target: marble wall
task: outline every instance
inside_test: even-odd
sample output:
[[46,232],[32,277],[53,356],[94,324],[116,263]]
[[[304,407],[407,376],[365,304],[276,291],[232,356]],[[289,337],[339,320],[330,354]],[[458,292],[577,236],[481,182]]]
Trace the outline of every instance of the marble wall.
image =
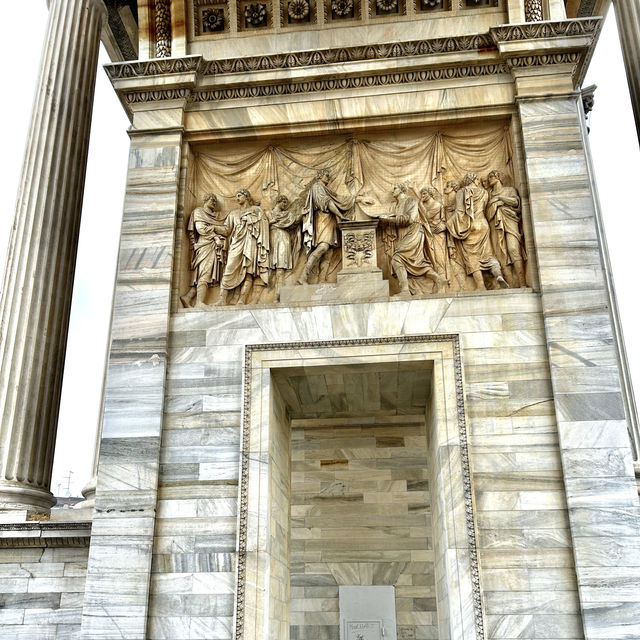
[[600,248],[604,242],[593,190],[594,186],[586,148],[584,117],[579,99],[575,95],[544,99],[524,99],[519,102],[541,286],[541,298],[559,439],[559,454],[563,469],[574,556],[586,638],[622,638],[640,635],[640,588],[631,577],[640,565],[640,517],[623,391],[621,387],[616,339],[610,317],[611,295]]
[[0,548],[0,638],[8,640],[51,640],[57,638],[79,638],[88,555],[88,546],[75,547],[47,548],[33,547]]
[[329,640],[339,640],[338,586],[343,585],[395,585],[397,620],[400,637],[413,637],[420,640],[437,637],[437,621],[433,540],[427,460],[427,437],[424,416],[398,416],[392,419],[367,420],[360,426],[355,418],[342,425],[337,419],[328,425],[319,420],[292,429],[291,538],[290,572],[291,578],[291,640],[302,640],[321,636]]
[[189,311],[172,315],[167,370],[167,382],[154,558],[163,556],[163,563],[154,561],[151,586],[149,637],[180,639],[198,632],[231,639],[235,588],[234,560],[242,387],[242,357],[244,345],[286,341],[326,340],[449,332],[460,333],[469,437],[471,477],[476,509],[478,549],[488,638],[584,638],[582,627],[544,328],[538,294],[509,291],[384,303],[323,305],[293,308],[217,309],[209,312]]
[[180,133],[163,133],[132,136],[113,311],[110,352],[105,389],[105,404],[93,527],[87,574],[87,596],[84,602],[82,629],[84,638],[145,637],[156,513],[159,497],[157,492],[160,446],[162,433],[173,248],[182,139]]

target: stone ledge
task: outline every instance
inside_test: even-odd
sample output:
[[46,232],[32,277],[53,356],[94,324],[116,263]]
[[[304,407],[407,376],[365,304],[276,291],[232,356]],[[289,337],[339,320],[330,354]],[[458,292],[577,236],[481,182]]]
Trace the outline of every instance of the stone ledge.
[[71,522],[27,521],[19,523],[0,523],[0,548],[10,548],[33,547],[43,548],[56,547],[88,547],[91,535],[91,521]]
[[[601,28],[601,17],[491,27],[487,33],[349,46],[209,60],[198,54],[179,58],[108,64],[104,67],[127,111],[131,116],[134,105],[181,100],[194,104],[253,98],[263,98],[340,90],[367,89],[378,86],[432,82],[454,83],[480,77],[509,75],[514,65],[520,68],[557,66],[559,62],[569,62],[575,81],[581,80]],[[543,49],[548,55],[531,55]]]

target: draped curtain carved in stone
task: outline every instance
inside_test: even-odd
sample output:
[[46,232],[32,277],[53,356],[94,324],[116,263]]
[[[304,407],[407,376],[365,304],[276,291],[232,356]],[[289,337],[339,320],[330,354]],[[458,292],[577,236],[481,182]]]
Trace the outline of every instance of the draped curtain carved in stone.
[[[339,193],[366,194],[376,201],[374,208],[389,210],[392,204],[391,190],[395,182],[406,181],[418,192],[423,186],[434,186],[440,191],[448,179],[460,180],[467,171],[473,171],[483,178],[491,169],[498,169],[512,178],[512,150],[508,125],[493,123],[478,127],[465,126],[459,132],[452,128],[446,131],[410,130],[354,137],[304,138],[274,144],[226,143],[196,152],[190,183],[191,206],[195,206],[204,193],[212,192],[221,197],[223,210],[235,209],[234,195],[237,188],[247,188],[255,199],[267,206],[277,193],[284,194],[291,200],[304,196],[317,171],[327,167],[331,172],[331,188]],[[369,207],[363,206],[356,214],[361,219]]]

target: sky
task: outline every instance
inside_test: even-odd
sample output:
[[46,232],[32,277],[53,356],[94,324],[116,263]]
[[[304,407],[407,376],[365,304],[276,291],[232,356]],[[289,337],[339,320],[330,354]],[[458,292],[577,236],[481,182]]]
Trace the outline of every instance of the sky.
[[[57,495],[77,495],[91,477],[94,447],[98,426],[126,173],[129,140],[126,132],[129,122],[103,70],[98,68],[90,148],[58,432],[51,490]],[[622,323],[633,380],[640,380],[640,332],[634,331],[640,306],[632,258],[637,254],[640,235],[640,213],[630,185],[636,184],[640,175],[640,154],[612,9],[607,19],[584,85],[596,84],[595,106],[590,118],[590,143]],[[28,0],[3,6],[4,25],[29,25],[28,29],[5,29],[0,40],[0,60],[19,59],[19,64],[3,64],[3,85],[7,88],[1,109],[5,125],[1,133],[4,152],[0,158],[0,264],[4,265],[27,134],[40,61],[40,54],[46,28],[47,11],[45,0]],[[99,66],[110,61],[102,49]]]

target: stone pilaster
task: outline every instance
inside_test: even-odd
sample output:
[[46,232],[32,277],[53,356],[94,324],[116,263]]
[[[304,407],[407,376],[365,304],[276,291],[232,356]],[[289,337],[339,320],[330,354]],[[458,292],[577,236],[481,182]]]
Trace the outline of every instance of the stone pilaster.
[[630,96],[633,108],[637,134],[640,141],[640,4],[639,0],[615,0],[615,13],[629,89]]
[[[142,639],[146,637],[147,615],[158,486],[159,460],[163,420],[164,392],[169,335],[169,319],[174,242],[182,143],[182,135],[178,127],[165,131],[135,133],[137,114],[134,118],[112,321],[111,342],[106,381],[91,546],[88,563],[82,621],[82,637],[103,640],[118,638]],[[162,122],[164,112],[143,112],[147,126],[153,117]]]
[[45,511],[56,502],[49,491],[68,328],[90,129],[100,32],[105,13],[102,0],[51,0],[49,23],[43,51],[40,76],[36,95],[2,291],[0,330],[0,508]]
[[607,268],[590,169],[579,92],[562,95],[520,99],[519,106],[542,293],[542,304],[572,542],[585,639],[607,638],[612,640],[639,636],[638,612],[640,593],[634,581],[640,568],[640,517],[622,382],[623,364],[619,359],[607,285]]

